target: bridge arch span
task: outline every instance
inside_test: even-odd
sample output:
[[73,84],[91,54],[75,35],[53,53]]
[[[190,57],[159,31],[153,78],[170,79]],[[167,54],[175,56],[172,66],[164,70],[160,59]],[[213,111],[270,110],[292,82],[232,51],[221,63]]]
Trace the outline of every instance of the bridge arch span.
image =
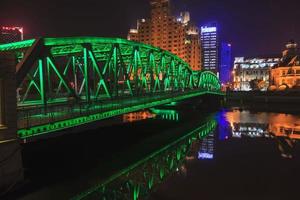
[[0,52],[11,52],[15,54],[17,61],[16,70],[18,110],[18,128],[22,137],[46,133],[118,115],[129,112],[195,96],[204,94],[208,92],[218,95],[222,95],[219,81],[216,75],[207,71],[193,71],[188,64],[174,54],[152,46],[122,39],[114,38],[84,37],[69,37],[67,38],[41,38],[0,45]]

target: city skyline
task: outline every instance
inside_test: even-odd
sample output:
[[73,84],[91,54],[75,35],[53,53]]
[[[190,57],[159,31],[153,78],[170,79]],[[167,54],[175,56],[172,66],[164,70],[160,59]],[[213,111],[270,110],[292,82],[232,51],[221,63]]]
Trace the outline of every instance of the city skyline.
[[[9,25],[24,26],[25,37],[29,38],[41,36],[59,37],[68,36],[90,36],[119,37],[126,38],[128,29],[136,24],[136,19],[147,17],[145,14],[149,8],[148,0],[134,0],[122,1],[98,2],[93,0],[89,0],[84,4],[78,4],[65,0],[66,1],[47,0],[42,3],[36,0],[25,2],[18,0],[9,1],[5,0],[1,2],[0,11],[0,24]],[[204,24],[211,21],[217,21],[221,31],[222,39],[231,42],[233,49],[233,56],[250,56],[262,54],[276,54],[282,50],[282,47],[288,40],[293,39],[298,42],[300,33],[300,27],[297,27],[297,20],[300,16],[296,11],[299,4],[296,0],[289,0],[288,2],[267,0],[263,1],[251,1],[247,0],[243,1],[231,0],[224,2],[202,0],[201,2],[194,0],[173,0],[173,5],[175,11],[186,10],[190,11],[192,17],[199,27]]]
[[300,60],[300,28],[297,24],[300,14],[298,10],[300,3],[295,0],[282,1],[266,0],[89,0],[82,1],[59,0],[0,0],[0,200],[11,199],[41,199],[45,200],[62,199],[117,199],[128,200],[151,199],[189,200],[205,198],[218,199],[299,199],[296,181],[300,179]]

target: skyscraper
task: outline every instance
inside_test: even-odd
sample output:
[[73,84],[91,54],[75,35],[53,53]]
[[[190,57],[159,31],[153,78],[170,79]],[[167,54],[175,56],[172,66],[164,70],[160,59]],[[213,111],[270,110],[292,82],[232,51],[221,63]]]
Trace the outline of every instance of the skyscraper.
[[230,82],[231,80],[231,76],[233,65],[232,61],[231,48],[231,44],[222,42],[221,47],[221,52],[220,67],[219,69],[220,73],[220,77],[221,83],[225,84]]
[[192,24],[190,20],[190,14],[187,12],[182,12],[179,17],[172,16],[171,13],[170,0],[150,0],[151,10],[150,19],[141,19],[137,21],[137,27],[134,29],[130,29],[128,35],[128,39],[152,45],[163,49],[169,51],[183,59],[185,61],[189,63],[191,67],[195,70],[200,70],[201,68],[200,32],[197,27]]
[[3,43],[7,43],[16,42],[22,40],[23,40],[23,28],[21,27],[11,27],[3,26],[1,27],[0,28],[0,44]]
[[202,49],[203,69],[205,70],[209,70],[213,72],[218,75],[219,75],[219,48],[218,41],[219,43],[218,33],[217,22],[213,22],[201,27],[201,39]]

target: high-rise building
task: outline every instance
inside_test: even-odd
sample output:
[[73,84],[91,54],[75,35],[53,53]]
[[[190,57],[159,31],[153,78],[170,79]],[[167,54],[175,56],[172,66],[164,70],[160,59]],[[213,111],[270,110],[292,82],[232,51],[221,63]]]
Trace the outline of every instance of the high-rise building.
[[170,0],[150,0],[151,10],[151,14],[149,19],[141,19],[137,21],[137,27],[134,29],[130,29],[127,39],[148,44],[158,47],[171,52],[190,64],[191,67],[195,70],[201,70],[201,63],[200,36],[198,28],[191,23],[190,18],[190,14],[187,12],[182,12],[179,17],[172,16],[171,11]]
[[213,22],[201,27],[201,37],[202,51],[202,55],[203,69],[205,70],[209,70],[213,72],[218,75],[219,75],[219,49],[218,40],[219,42],[217,23]]
[[221,47],[221,55],[219,71],[220,71],[220,79],[221,83],[226,84],[230,82],[231,80],[232,68],[233,64],[232,61],[231,48],[231,44],[222,42]]
[[11,27],[3,26],[1,27],[0,28],[0,44],[7,43],[15,42],[23,40],[23,28],[21,27]]
[[194,70],[200,70],[202,62],[201,61],[201,50],[200,33],[199,29],[194,25],[189,25],[191,26],[186,26],[185,46],[185,59],[183,60],[186,60]]

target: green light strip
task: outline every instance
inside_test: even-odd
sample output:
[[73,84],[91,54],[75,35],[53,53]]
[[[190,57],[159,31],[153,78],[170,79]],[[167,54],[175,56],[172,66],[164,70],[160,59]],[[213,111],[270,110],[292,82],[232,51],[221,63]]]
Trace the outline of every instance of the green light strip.
[[35,41],[35,39],[29,39],[31,40],[26,40],[18,42],[11,43],[5,44],[1,44],[0,47],[0,51],[7,51],[19,49],[31,47]]
[[202,92],[197,91],[197,92],[180,96],[152,102],[125,108],[119,109],[91,115],[87,116],[77,117],[79,118],[70,119],[52,123],[52,124],[41,125],[39,126],[31,127],[28,129],[22,129],[18,130],[18,134],[21,139],[23,139],[31,137],[50,133],[66,129],[97,121],[105,119],[124,114],[132,112],[165,104],[176,101],[178,101],[202,95],[208,94],[221,95],[225,95],[221,92],[205,91],[200,91]]

